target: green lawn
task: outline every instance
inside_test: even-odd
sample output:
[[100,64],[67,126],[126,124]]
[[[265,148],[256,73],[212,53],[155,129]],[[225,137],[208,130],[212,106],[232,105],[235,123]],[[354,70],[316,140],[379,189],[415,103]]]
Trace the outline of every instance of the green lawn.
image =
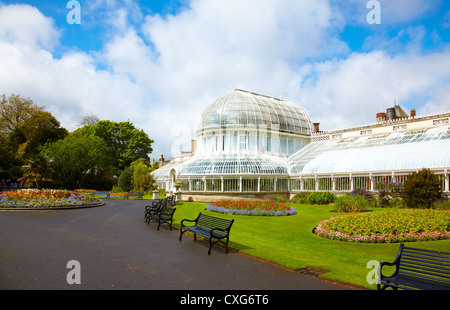
[[[369,285],[366,279],[368,272],[373,269],[367,267],[367,263],[372,260],[383,261],[393,261],[397,255],[399,243],[387,244],[367,244],[328,240],[312,234],[312,229],[319,223],[329,218],[341,215],[340,213],[332,212],[332,206],[307,205],[291,204],[297,211],[297,215],[276,217],[232,215],[225,215],[204,210],[206,203],[186,202],[181,202],[176,205],[177,210],[174,216],[174,227],[179,227],[182,219],[195,219],[199,212],[229,219],[235,219],[230,236],[230,247],[244,253],[271,261],[294,270],[310,267],[324,271],[322,278],[350,284],[371,289],[376,289],[376,284]],[[450,251],[450,240],[442,240],[440,241],[414,242],[408,243],[409,246],[435,250]]]

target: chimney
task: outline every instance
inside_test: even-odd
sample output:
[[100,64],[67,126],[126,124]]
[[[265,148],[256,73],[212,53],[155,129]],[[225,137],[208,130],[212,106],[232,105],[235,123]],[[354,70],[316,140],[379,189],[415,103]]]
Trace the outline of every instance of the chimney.
[[416,110],[415,109],[411,109],[410,114],[410,115],[413,119],[416,115]]
[[318,132],[320,131],[319,128],[320,123],[314,123],[315,131]]
[[160,169],[163,165],[164,167],[164,163],[165,161],[162,153],[161,156],[159,160],[159,163],[158,164]]
[[385,121],[386,119],[386,113],[382,112],[376,114],[377,123],[381,123]]
[[197,141],[195,140],[191,140],[191,153],[194,154],[195,154],[197,146]]

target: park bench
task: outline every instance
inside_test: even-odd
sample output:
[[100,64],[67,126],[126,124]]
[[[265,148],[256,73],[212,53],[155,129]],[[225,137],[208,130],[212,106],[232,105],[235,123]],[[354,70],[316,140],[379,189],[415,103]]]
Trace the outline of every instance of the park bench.
[[158,217],[158,226],[157,230],[159,230],[160,226],[165,223],[166,223],[169,225],[171,231],[172,230],[173,216],[176,210],[176,208],[169,208],[171,209],[167,209],[161,213]]
[[124,192],[126,193],[110,193],[109,196],[111,198],[121,198],[126,199],[128,197],[128,193]]
[[143,197],[143,192],[128,192],[127,194],[127,198],[131,198],[142,199]]
[[[399,248],[399,251],[396,258],[392,263],[388,262],[381,262],[379,266],[379,274],[380,278],[377,287],[378,290],[383,290],[390,286],[397,291],[398,288],[410,290],[414,289],[431,290],[450,290],[450,253],[448,252],[430,250],[407,247],[402,243]],[[382,273],[383,266],[395,266],[396,270],[391,276],[384,276]]]
[[152,205],[148,206],[145,207],[145,220],[147,224],[153,219],[157,219],[162,212],[163,212],[167,205],[167,197],[163,199],[157,200],[152,202]]
[[110,196],[110,192],[108,191],[97,191],[96,190],[95,195],[103,196],[105,198],[109,198]]
[[169,195],[171,196],[167,196],[168,200],[168,205],[172,206],[176,205],[176,196],[174,195]]
[[[194,234],[194,240],[198,240],[196,238],[197,234],[209,240],[209,249],[208,254],[211,254],[211,249],[213,244],[220,242],[224,244],[226,249],[226,253],[228,253],[228,246],[230,230],[234,220],[229,220],[221,218],[211,216],[200,213],[195,220],[184,219],[181,221],[180,234],[179,240],[181,241],[184,232],[188,231]],[[194,223],[191,225],[185,225],[188,223]],[[225,242],[221,241],[225,238]],[[216,241],[212,242],[214,238]]]

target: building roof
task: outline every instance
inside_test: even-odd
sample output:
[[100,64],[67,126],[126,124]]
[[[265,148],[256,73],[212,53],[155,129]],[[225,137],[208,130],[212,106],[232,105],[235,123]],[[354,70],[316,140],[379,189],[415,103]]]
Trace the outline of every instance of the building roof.
[[443,168],[450,167],[450,130],[448,126],[434,127],[395,132],[377,134],[365,136],[344,137],[339,139],[315,142],[308,145],[293,155],[289,157],[289,174],[293,175],[355,173],[380,172],[404,170],[414,170],[424,168]]
[[233,91],[228,92],[221,95],[205,108],[198,126],[197,136],[206,130],[230,125],[238,128],[263,125],[268,127],[268,129],[275,128],[281,132],[287,132],[299,134],[308,135],[315,131],[312,123],[306,111],[299,105],[291,101],[269,97],[237,89]]

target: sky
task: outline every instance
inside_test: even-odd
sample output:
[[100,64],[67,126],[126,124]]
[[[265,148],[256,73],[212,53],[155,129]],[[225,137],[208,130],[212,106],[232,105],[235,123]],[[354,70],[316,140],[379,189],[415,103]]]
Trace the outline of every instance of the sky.
[[0,1],[0,95],[19,94],[46,108],[70,131],[75,130],[83,116],[94,115],[101,119],[116,121],[129,121],[155,141],[150,157],[158,160],[162,153],[167,160],[183,151],[190,151],[200,117],[205,107],[221,94],[237,88],[274,97],[293,100],[305,108],[313,122],[319,122],[321,130],[336,130],[375,122],[375,115],[396,103],[406,111],[415,108],[418,115],[450,111],[450,1],[440,0],[170,0],[163,1],[111,0],[48,1],[44,0],[16,1]]

